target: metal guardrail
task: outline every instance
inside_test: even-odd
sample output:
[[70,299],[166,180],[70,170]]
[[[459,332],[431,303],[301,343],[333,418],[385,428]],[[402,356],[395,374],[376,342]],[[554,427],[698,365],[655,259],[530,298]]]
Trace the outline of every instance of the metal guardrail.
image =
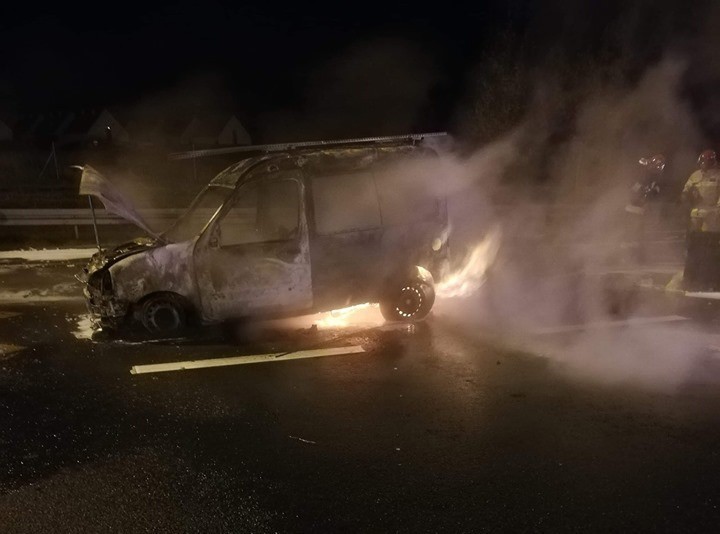
[[[92,225],[93,221],[90,209],[0,209],[0,226],[53,226],[58,225],[77,226]],[[154,209],[150,210],[138,210],[150,226],[161,226],[172,221],[181,215],[185,211],[182,209]],[[133,224],[103,209],[96,209],[95,212],[98,225],[130,225]]]

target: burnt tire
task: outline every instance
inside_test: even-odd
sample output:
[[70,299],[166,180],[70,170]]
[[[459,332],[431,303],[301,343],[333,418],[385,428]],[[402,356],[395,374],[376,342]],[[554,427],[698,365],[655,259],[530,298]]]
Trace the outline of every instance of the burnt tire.
[[169,293],[165,293],[150,296],[142,303],[140,311],[140,318],[141,322],[147,331],[151,334],[161,336],[166,336],[180,333],[188,328],[189,324],[189,313],[187,305],[179,296]]
[[434,287],[430,284],[420,281],[412,281],[405,284],[401,285],[396,289],[390,291],[385,299],[380,302],[380,310],[383,317],[386,321],[399,322],[410,322],[419,321],[425,318],[429,313],[434,303],[435,297]]

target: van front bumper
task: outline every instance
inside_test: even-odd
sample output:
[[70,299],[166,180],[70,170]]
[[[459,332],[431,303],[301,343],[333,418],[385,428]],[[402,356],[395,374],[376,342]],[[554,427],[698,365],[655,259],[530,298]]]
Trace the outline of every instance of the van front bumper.
[[102,295],[86,286],[84,290],[84,294],[87,308],[93,323],[100,327],[110,327],[114,328],[118,327],[125,322],[130,307],[128,303],[120,300],[113,296]]

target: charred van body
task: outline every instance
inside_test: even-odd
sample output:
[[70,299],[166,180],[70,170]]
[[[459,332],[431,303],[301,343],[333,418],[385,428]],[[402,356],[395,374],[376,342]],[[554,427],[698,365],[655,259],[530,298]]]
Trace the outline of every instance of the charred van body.
[[156,237],[140,239],[94,255],[84,273],[85,293],[91,314],[101,325],[116,326],[129,320],[138,320],[152,333],[163,334],[178,331],[191,322],[214,323],[231,318],[287,316],[339,308],[365,302],[379,302],[386,320],[418,320],[426,316],[434,303],[434,279],[448,264],[448,217],[446,199],[400,170],[404,162],[436,157],[435,152],[419,143],[391,143],[372,146],[299,149],[247,158],[230,167],[214,178],[170,229]]

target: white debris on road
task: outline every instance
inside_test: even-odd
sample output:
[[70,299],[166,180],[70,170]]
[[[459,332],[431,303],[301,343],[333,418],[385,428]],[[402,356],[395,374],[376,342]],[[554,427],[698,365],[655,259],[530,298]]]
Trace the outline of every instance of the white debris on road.
[[305,439],[300,437],[290,435],[289,438],[292,439],[305,443],[310,444],[317,444],[317,442],[310,440]]
[[97,250],[97,248],[68,248],[64,249],[37,249],[0,251],[0,259],[17,259],[29,261],[63,261],[79,259],[89,259]]
[[131,374],[138,374],[185,370],[213,367],[271,362],[281,362],[289,360],[346,355],[365,352],[361,346],[354,345],[345,347],[309,350],[286,353],[274,353],[222,358],[141,365],[134,366],[130,369]]
[[91,339],[93,334],[95,330],[93,324],[91,320],[90,315],[84,314],[85,315],[75,316],[67,319],[70,321],[76,321],[76,330],[72,331],[73,336],[77,339]]

